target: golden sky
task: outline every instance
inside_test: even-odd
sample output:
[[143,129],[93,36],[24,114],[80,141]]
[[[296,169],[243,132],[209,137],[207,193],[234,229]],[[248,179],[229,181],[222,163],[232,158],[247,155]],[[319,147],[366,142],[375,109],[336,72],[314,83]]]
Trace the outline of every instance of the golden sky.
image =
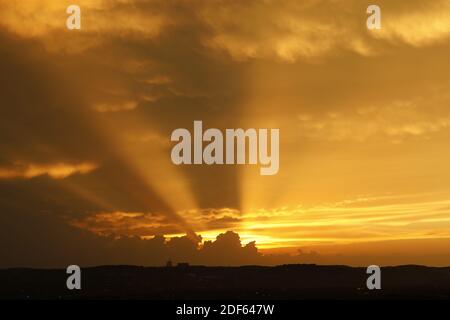
[[[136,247],[156,235],[212,240],[229,229],[239,234],[243,244],[255,241],[261,253],[280,255],[298,253],[297,249],[311,251],[314,262],[358,264],[370,263],[390,264],[413,263],[449,266],[450,262],[450,1],[270,0],[241,1],[147,0],[0,0],[0,204],[3,232],[0,240],[16,253],[4,260],[3,265],[54,265],[60,263],[64,248],[91,238],[91,247],[137,235],[142,242],[132,238]],[[261,176],[256,166],[175,166],[170,160],[170,133],[179,127],[192,130],[193,120],[202,120],[205,128],[280,128],[280,172],[273,176]],[[71,3],[81,6],[82,30],[66,30],[66,9]],[[382,9],[382,30],[366,29],[367,5],[377,3]],[[28,253],[37,243],[61,243],[40,257]]]

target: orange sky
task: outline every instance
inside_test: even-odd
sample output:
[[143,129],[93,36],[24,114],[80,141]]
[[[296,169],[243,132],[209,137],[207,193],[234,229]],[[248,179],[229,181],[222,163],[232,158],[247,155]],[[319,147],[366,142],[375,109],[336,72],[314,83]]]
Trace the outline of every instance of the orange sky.
[[[369,31],[366,27],[368,1],[243,1],[81,0],[75,1],[13,0],[0,2],[1,80],[0,188],[5,191],[0,203],[3,212],[12,212],[30,209],[33,214],[44,213],[55,221],[100,235],[137,236],[147,239],[162,234],[168,236],[201,235],[204,240],[212,240],[229,229],[239,233],[243,244],[252,241],[265,253],[296,252],[300,248],[330,255],[340,254],[351,258],[326,262],[360,263],[356,256],[374,257],[388,263],[450,264],[450,165],[450,59],[450,3],[446,1],[376,1],[382,10],[382,30]],[[256,166],[175,166],[170,159],[170,133],[177,128],[192,128],[193,120],[201,120],[207,128],[280,128],[280,172],[274,176],[261,176]],[[70,31],[65,28],[66,6],[76,2],[82,9],[82,30]],[[418,251],[410,253],[412,242]]]

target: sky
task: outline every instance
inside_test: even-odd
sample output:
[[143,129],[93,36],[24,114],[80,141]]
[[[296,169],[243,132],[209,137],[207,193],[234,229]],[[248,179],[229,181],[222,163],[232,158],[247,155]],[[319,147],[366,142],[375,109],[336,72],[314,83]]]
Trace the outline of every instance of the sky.
[[[53,267],[73,263],[92,265],[111,263],[161,265],[168,259],[214,265],[308,263],[363,265],[409,264],[450,265],[450,40],[450,1],[270,0],[235,1],[153,0],[0,0],[0,267],[22,266]],[[204,128],[280,128],[280,167],[277,175],[261,176],[257,165],[174,165],[171,161],[171,132],[178,128],[192,129],[194,120],[202,120]],[[381,30],[367,30],[367,5],[375,3],[381,7]],[[81,30],[66,29],[67,7],[73,3],[81,7]]]

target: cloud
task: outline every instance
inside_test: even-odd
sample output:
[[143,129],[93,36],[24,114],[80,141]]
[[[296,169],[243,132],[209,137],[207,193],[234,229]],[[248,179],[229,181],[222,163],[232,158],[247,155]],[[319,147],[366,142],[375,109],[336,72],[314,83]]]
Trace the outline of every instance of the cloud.
[[[248,242],[257,241],[260,248],[288,247],[293,248],[305,245],[319,245],[329,243],[340,244],[358,242],[397,240],[426,239],[438,237],[450,239],[450,234],[445,228],[450,222],[446,212],[450,205],[450,201],[429,201],[429,195],[391,196],[375,197],[367,196],[334,203],[326,203],[314,206],[283,207],[270,209],[254,209],[248,212],[242,212],[231,208],[194,210],[177,213],[188,221],[200,237],[206,241],[212,241],[218,233],[224,233],[231,229],[239,233]],[[152,236],[165,234],[170,238],[179,236],[177,225],[163,215],[147,213],[103,212],[95,214],[88,214],[83,217],[71,221],[71,225],[102,235],[121,237],[137,236],[146,240]]]
[[54,179],[63,179],[75,174],[87,174],[91,172],[96,169],[98,165],[88,162],[82,162],[84,163],[72,164],[65,163],[45,164],[27,164],[17,163],[12,166],[6,167],[0,167],[0,179],[11,179],[22,178],[29,179],[34,178],[40,176],[46,175]]
[[293,62],[299,59],[311,59],[335,55],[347,51],[368,57],[389,52],[389,44],[402,45],[409,45],[420,47],[444,43],[450,36],[450,26],[449,5],[447,1],[437,1],[425,5],[419,1],[410,1],[406,4],[394,1],[378,1],[382,11],[382,30],[370,31],[365,30],[366,8],[370,4],[359,1],[334,1],[330,2],[316,1],[299,2],[291,1],[235,2],[209,1],[200,11],[204,22],[212,28],[212,34],[204,39],[204,44],[210,48],[224,50],[236,59],[241,60],[256,58],[277,58],[282,61]]
[[210,49],[227,51],[234,59],[241,60],[257,58],[276,58],[282,61],[293,62],[299,59],[313,59],[332,55],[344,51],[352,52],[362,56],[371,56],[389,51],[389,44],[402,45],[410,45],[419,47],[442,43],[450,36],[449,29],[450,22],[448,1],[437,1],[424,5],[419,1],[411,1],[406,5],[396,1],[381,1],[377,3],[382,9],[382,30],[368,33],[365,27],[367,4],[355,0],[343,2],[339,1],[324,2],[316,0],[301,2],[284,0],[247,2],[214,0],[202,2],[194,1],[177,1],[170,3],[158,0],[147,1],[133,0],[82,0],[77,3],[82,9],[82,29],[77,36],[70,36],[70,41],[61,41],[67,34],[64,22],[67,15],[64,10],[72,3],[68,1],[26,1],[12,0],[0,4],[0,25],[11,32],[26,38],[39,39],[52,51],[66,50],[74,52],[80,52],[119,39],[132,38],[136,40],[155,39],[175,27],[190,27],[187,21],[204,30],[197,39]]
[[347,140],[363,142],[369,139],[381,139],[395,143],[399,143],[409,138],[417,137],[428,139],[433,135],[438,134],[450,127],[450,114],[444,113],[436,114],[432,112],[434,106],[448,104],[448,98],[442,96],[434,101],[427,100],[409,101],[394,101],[390,105],[366,107],[361,107],[354,110],[344,111],[343,113],[335,112],[320,115],[302,114],[297,115],[300,134],[309,138],[314,139],[334,141],[343,141]]
[[[103,237],[69,226],[64,222],[42,213],[38,214],[28,211],[17,211],[0,215],[0,224],[9,231],[0,233],[0,242],[1,268],[23,266],[39,268],[64,268],[74,263],[83,267],[96,265],[123,264],[162,266],[169,260],[176,264],[180,262],[187,262],[191,264],[217,266],[250,265],[275,265],[296,263],[342,264],[364,266],[376,261],[380,265],[390,265],[410,263],[432,263],[436,265],[448,265],[448,255],[441,254],[448,251],[450,244],[449,239],[438,239],[361,243],[354,246],[338,246],[306,247],[302,250],[279,254],[260,251],[255,242],[242,243],[242,239],[236,232],[228,231],[217,235],[214,239],[202,242],[200,236],[196,239],[186,236],[167,238],[160,236],[144,239],[136,237]],[[403,251],[405,247],[413,249],[407,252]],[[20,246],[15,242],[20,237]]]
[[224,50],[236,59],[241,60],[251,58],[271,58],[275,57],[282,61],[293,62],[300,58],[307,59],[325,56],[337,50],[348,50],[363,55],[371,55],[373,50],[367,39],[357,26],[357,19],[362,17],[357,11],[361,6],[351,6],[347,3],[338,2],[328,3],[328,8],[320,1],[297,2],[293,1],[235,2],[227,2],[211,1],[200,10],[200,15],[205,23],[213,30],[211,35],[204,39],[205,45],[211,48]]
[[103,103],[99,104],[96,104],[94,107],[95,110],[99,112],[112,112],[127,111],[135,109],[138,105],[138,102],[134,101],[126,101],[122,103],[110,104]]
[[429,200],[430,195],[410,195],[410,197],[367,197],[352,201],[339,202],[334,204],[330,203],[311,207],[281,208],[270,210],[265,209],[255,210],[251,213],[243,214],[243,221],[235,230],[242,234],[256,234],[270,238],[258,243],[264,248],[266,244],[270,246],[299,246],[308,244],[315,245],[326,243],[345,243],[394,240],[421,239],[433,238],[437,236],[448,239],[450,235],[445,229],[450,222],[448,215],[449,201],[437,201]]
[[152,1],[146,4],[142,1],[106,0],[81,0],[76,3],[81,8],[82,26],[77,37],[73,37],[68,41],[61,40],[68,35],[68,31],[65,25],[65,21],[68,16],[66,12],[67,7],[73,4],[73,1],[54,1],[50,0],[32,1],[27,0],[23,1],[15,0],[0,3],[0,24],[6,29],[22,37],[41,40],[49,50],[54,51],[66,50],[80,52],[99,45],[110,37],[119,37],[138,36],[146,38],[155,38],[167,26],[171,24],[169,17],[158,9],[160,1]]
[[[143,238],[148,238],[152,236],[164,234],[167,235],[175,235],[180,233],[180,229],[176,222],[169,219],[163,214],[159,213],[127,212],[113,211],[115,212],[108,212],[86,213],[82,218],[74,218],[69,221],[70,225],[92,232],[99,235],[116,236],[137,236]],[[239,225],[241,221],[241,213],[235,209],[225,208],[181,211],[177,214],[184,217],[197,232],[208,230],[222,230],[235,227]]]
[[[46,214],[37,214],[26,210],[17,211],[0,216],[1,225],[10,231],[0,233],[0,254],[2,258],[0,262],[0,268],[17,266],[38,267],[64,267],[74,263],[84,266],[112,264],[165,265],[169,259],[175,263],[186,262],[193,264],[220,265],[236,265],[260,263],[260,255],[253,243],[242,246],[239,237],[236,233],[230,232],[219,235],[215,241],[202,244],[200,236],[194,239],[190,236],[174,237],[167,239],[161,235],[146,239],[125,236],[119,237],[112,236],[108,237],[97,235],[68,225],[61,220],[52,217]],[[137,215],[130,213],[118,213],[113,216],[113,219],[119,220],[125,217],[133,217]],[[15,242],[18,236],[21,240],[19,247]],[[12,246],[16,250],[11,250]]]
[[417,2],[410,2],[401,12],[386,10],[383,11],[383,26],[380,32],[373,34],[375,38],[389,41],[395,43],[402,43],[417,47],[429,46],[442,43],[446,41],[450,38],[450,4],[446,1],[435,1],[426,5]]
[[74,226],[100,235],[115,236],[144,236],[171,233],[176,233],[180,229],[169,220],[162,215],[155,215],[150,213],[116,212],[103,212],[76,219],[70,221],[70,224]]

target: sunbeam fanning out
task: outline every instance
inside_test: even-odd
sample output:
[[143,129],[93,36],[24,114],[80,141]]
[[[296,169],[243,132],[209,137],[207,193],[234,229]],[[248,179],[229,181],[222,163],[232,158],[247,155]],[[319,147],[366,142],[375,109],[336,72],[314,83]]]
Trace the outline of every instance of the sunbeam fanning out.
[[78,27],[67,27],[67,8],[73,1],[0,0],[0,223],[1,254],[0,267],[61,265],[69,260],[68,251],[88,265],[107,263],[163,264],[173,252],[180,261],[214,265],[231,260],[233,265],[251,264],[318,263],[361,265],[376,256],[381,263],[450,265],[450,92],[450,1],[376,1],[383,12],[379,29],[367,27],[367,2],[358,0],[338,1],[252,1],[78,0],[82,20]]

